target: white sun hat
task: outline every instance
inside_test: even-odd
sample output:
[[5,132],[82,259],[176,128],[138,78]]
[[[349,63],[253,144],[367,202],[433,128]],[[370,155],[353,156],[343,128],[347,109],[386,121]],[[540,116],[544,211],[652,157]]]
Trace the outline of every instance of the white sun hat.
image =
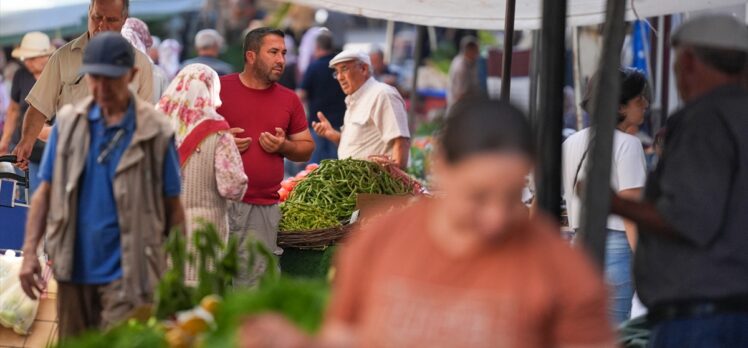
[[27,33],[22,39],[20,46],[11,52],[12,57],[23,60],[43,56],[51,55],[55,51],[55,47],[51,43],[49,38],[46,34],[36,31]]

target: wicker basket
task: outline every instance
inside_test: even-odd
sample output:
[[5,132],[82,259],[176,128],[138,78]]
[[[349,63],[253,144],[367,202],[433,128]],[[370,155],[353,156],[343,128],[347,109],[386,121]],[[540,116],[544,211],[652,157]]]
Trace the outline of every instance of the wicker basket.
[[333,245],[340,240],[355,228],[355,224],[347,224],[342,226],[333,228],[304,231],[287,231],[278,233],[277,244],[283,248],[288,247],[301,249],[322,250],[329,246]]

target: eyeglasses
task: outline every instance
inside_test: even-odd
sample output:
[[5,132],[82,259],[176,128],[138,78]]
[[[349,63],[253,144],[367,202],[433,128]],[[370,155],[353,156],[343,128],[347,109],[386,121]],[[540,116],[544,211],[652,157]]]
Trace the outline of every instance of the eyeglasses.
[[349,73],[351,70],[350,65],[344,65],[346,66],[342,66],[340,69],[336,69],[332,74],[332,77],[337,80],[340,75]]

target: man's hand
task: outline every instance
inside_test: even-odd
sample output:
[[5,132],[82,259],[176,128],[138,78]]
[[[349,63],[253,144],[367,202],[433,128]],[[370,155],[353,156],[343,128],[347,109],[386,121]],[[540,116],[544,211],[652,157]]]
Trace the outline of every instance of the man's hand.
[[228,131],[234,136],[234,140],[237,147],[240,152],[243,152],[247,150],[250,145],[252,141],[252,137],[240,138],[236,137],[237,134],[244,132],[244,129],[240,128],[232,128]]
[[329,121],[322,112],[318,112],[317,115],[319,119],[319,122],[312,122],[312,126],[315,132],[320,136],[328,139],[332,136],[334,132],[336,132]]
[[275,130],[276,131],[275,135],[268,132],[264,132],[260,134],[259,142],[261,146],[266,152],[271,153],[280,153],[283,147],[286,142],[286,135],[284,130],[276,127]]
[[28,170],[28,158],[31,154],[33,148],[34,140],[36,139],[22,139],[16,146],[13,151],[12,154],[16,156],[17,160],[16,166],[22,170]]
[[322,112],[318,112],[317,115],[320,121],[321,122],[313,122],[312,127],[317,134],[322,137],[336,144],[340,143],[341,136],[340,132],[334,129],[329,121]]
[[42,278],[41,266],[38,260],[36,253],[30,252],[24,252],[21,269],[19,276],[22,289],[27,296],[35,301],[38,297],[35,292],[41,293],[46,285]]

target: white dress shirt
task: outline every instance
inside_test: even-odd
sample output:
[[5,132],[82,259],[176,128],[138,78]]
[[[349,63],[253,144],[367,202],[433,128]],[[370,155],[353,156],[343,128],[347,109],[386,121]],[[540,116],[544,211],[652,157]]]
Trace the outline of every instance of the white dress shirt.
[[341,137],[338,149],[338,158],[343,159],[351,158],[364,160],[373,155],[385,155],[393,157],[393,146],[394,140],[401,137],[410,138],[407,115],[404,101],[397,90],[386,84],[377,81],[373,78],[369,78],[357,91],[345,98],[347,109],[344,118],[344,124],[341,130]]

